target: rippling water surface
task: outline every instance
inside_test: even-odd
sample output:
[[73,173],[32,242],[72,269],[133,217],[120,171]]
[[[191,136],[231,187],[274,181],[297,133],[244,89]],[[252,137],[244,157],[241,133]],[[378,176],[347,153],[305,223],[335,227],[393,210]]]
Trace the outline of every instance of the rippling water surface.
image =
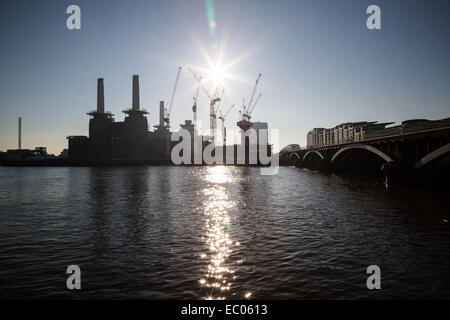
[[[448,194],[403,188],[386,188],[381,182],[346,178],[283,167],[276,176],[261,176],[258,168],[228,167],[211,167],[46,168],[0,168],[0,298],[85,298],[170,299],[254,299],[450,298],[450,236]],[[66,287],[66,267],[72,264],[80,265],[82,291],[69,291]],[[380,265],[382,290],[369,291],[366,287],[366,267],[373,264]]]

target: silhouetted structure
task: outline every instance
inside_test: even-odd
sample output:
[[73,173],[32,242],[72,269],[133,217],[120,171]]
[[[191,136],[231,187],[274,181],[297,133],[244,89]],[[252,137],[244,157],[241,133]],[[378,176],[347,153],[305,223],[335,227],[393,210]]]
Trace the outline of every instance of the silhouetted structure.
[[21,147],[21,136],[22,132],[21,127],[22,120],[20,116],[18,119],[18,148],[20,151]]
[[[97,109],[88,113],[91,117],[89,123],[89,136],[68,136],[68,155],[69,161],[92,164],[142,163],[161,164],[171,164],[171,152],[173,148],[180,141],[171,141],[172,134],[170,130],[169,122],[165,115],[164,101],[160,102],[159,124],[155,126],[155,131],[149,131],[147,117],[148,112],[140,106],[139,85],[139,75],[133,75],[132,86],[132,107],[122,111],[126,116],[123,122],[115,122],[113,114],[105,109],[104,81],[102,77],[97,80]],[[195,125],[190,119],[180,126],[191,134],[191,160],[190,164],[194,164],[194,140],[199,138],[202,152],[211,143],[197,134]],[[213,151],[214,156],[219,148],[223,148],[224,162],[226,153],[234,151],[235,156],[234,163],[236,163],[239,145],[231,146],[217,146]],[[245,161],[238,162],[238,164],[260,164],[258,156],[256,162],[249,161],[249,140],[244,140],[246,147]],[[258,123],[256,129],[267,129],[267,123]],[[245,128],[251,128],[253,123],[247,120]],[[257,153],[259,149],[259,140],[251,140],[255,142]],[[271,147],[267,145],[268,157],[271,153]]]
[[379,123],[375,121],[371,122],[363,121],[365,122],[350,122],[341,124],[329,129],[323,128],[315,128],[307,133],[307,148],[316,148],[355,142],[361,141],[370,133],[385,130],[387,125],[393,124],[393,122],[385,123]]
[[[301,167],[326,171],[380,175],[384,173],[388,182],[402,181],[409,182],[413,181],[423,183],[436,184],[443,183],[447,184],[450,177],[450,118],[438,120],[415,119],[403,121],[401,125],[385,128],[385,123],[363,122],[340,125],[333,129],[315,129],[309,133],[308,148],[284,148],[280,154],[283,162]],[[336,132],[329,140],[326,130]]]
[[45,156],[47,155],[46,148],[44,147],[37,147],[33,150],[27,149],[13,149],[7,150],[7,151],[3,156],[3,160],[17,161],[26,160],[32,158],[36,156]]
[[[105,111],[104,98],[104,83],[102,78],[98,78],[97,89],[97,109],[88,113],[91,117],[89,124],[89,137],[83,136],[69,136],[69,159],[74,160],[111,160],[115,159],[134,160],[147,160],[162,163],[170,161],[170,131],[163,124],[159,126],[155,132],[148,131],[148,124],[146,116],[148,112],[140,107],[139,86],[139,75],[133,75],[132,90],[132,107],[124,110],[123,113],[127,115],[123,122],[115,122],[113,113]],[[162,109],[163,116],[164,116],[164,109]]]
[[84,136],[69,136],[68,138],[67,136],[68,142],[68,148],[69,150],[68,155],[69,159],[78,161],[87,159],[89,155],[88,148],[89,144],[89,140],[88,137]]
[[[238,150],[240,146],[236,145],[235,147],[236,163],[241,164],[261,164],[261,161],[259,151],[261,146],[266,148],[266,154],[269,158],[272,153],[272,147],[273,146],[269,145],[267,133],[268,127],[267,123],[263,122],[252,122],[246,119],[243,119],[237,122],[237,126],[241,129],[241,147],[245,148],[244,159],[240,159]],[[266,130],[266,134],[262,136],[263,141],[260,141],[260,130]],[[251,149],[256,153],[253,157],[256,162],[252,163],[252,158]],[[251,139],[252,134],[255,136]],[[252,144],[253,140],[255,142]]]

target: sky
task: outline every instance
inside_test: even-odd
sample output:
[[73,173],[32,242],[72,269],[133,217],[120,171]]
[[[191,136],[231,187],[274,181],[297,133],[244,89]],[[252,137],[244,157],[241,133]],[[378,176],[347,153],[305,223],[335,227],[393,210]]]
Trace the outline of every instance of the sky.
[[[178,67],[183,67],[171,114],[172,130],[177,130],[184,119],[192,119],[192,100],[197,86],[187,67],[192,67],[198,75],[207,78],[212,64],[223,66],[225,92],[221,107],[224,112],[233,104],[237,105],[228,115],[224,126],[235,129],[243,99],[249,100],[258,73],[263,74],[258,90],[262,95],[251,120],[268,122],[271,129],[279,129],[280,147],[293,143],[306,145],[306,132],[315,127],[332,127],[343,122],[360,121],[399,122],[416,118],[438,119],[450,117],[450,5],[449,1],[301,0],[227,0],[101,1],[60,0],[48,1],[2,0],[0,4],[0,151],[17,148],[17,118],[22,117],[22,148],[47,147],[50,153],[59,154],[67,145],[66,137],[70,135],[88,135],[89,111],[96,109],[96,85],[98,76],[105,78],[105,108],[114,113],[116,121],[124,121],[123,109],[131,107],[132,74],[140,74],[141,106],[147,108],[150,128],[159,121],[159,100],[169,101],[172,92]],[[66,26],[66,9],[73,3],[81,8],[81,30],[69,30]],[[366,27],[367,7],[373,3],[381,7],[381,30],[370,30]],[[199,121],[209,124],[209,104],[205,93],[201,91],[198,104]],[[205,85],[209,91],[213,83],[206,81]]]

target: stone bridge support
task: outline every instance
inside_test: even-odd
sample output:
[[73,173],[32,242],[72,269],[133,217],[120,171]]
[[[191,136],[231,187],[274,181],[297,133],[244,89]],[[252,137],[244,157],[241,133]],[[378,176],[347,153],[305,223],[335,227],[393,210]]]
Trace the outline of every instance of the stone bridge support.
[[392,184],[400,181],[407,182],[440,178],[449,176],[450,158],[450,140],[447,136],[445,139],[433,137],[423,139],[390,141],[372,141],[312,149],[293,152],[288,155],[288,164],[320,171],[342,173],[347,172],[368,175],[385,175],[387,183]]

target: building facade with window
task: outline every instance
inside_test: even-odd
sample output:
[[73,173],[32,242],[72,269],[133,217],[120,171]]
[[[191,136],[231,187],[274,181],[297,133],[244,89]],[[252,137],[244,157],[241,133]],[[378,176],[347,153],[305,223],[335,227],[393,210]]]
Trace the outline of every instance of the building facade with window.
[[308,132],[307,137],[307,148],[317,148],[330,146],[351,143],[363,140],[366,133],[370,133],[378,131],[385,130],[387,125],[394,123],[380,123],[363,121],[365,122],[351,122],[340,124],[333,128],[315,128]]

